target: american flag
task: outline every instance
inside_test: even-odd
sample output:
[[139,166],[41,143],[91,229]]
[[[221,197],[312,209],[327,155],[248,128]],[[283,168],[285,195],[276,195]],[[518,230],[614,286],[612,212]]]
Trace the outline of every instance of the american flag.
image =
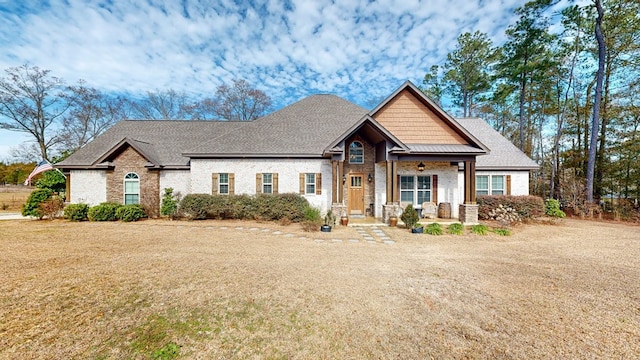
[[39,162],[32,172],[30,174],[26,180],[24,184],[24,185],[28,185],[33,177],[40,173],[53,169],[53,166],[46,160],[41,160],[43,161]]

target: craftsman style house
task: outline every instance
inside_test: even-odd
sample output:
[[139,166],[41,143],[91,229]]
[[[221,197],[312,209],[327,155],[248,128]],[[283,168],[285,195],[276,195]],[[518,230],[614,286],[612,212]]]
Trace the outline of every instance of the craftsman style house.
[[301,193],[313,206],[355,216],[373,216],[387,220],[390,214],[409,203],[420,209],[423,203],[447,204],[452,215],[467,223],[477,222],[476,194],[498,194],[529,195],[529,171],[538,168],[536,164],[481,119],[454,119],[429,99],[412,82],[406,82],[373,110],[369,111],[334,95],[312,95],[267,116],[248,122],[208,121],[155,121],[137,120],[120,122],[56,166],[67,174],[67,197],[73,203],[97,204],[106,201],[144,204],[158,212],[162,190],[170,187],[182,194],[199,193],[218,194]]

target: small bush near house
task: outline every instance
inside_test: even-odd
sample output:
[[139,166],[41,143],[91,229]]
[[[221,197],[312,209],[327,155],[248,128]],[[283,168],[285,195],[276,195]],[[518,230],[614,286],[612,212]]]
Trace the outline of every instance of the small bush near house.
[[546,199],[545,202],[545,214],[552,217],[557,218],[563,218],[567,215],[560,209],[560,203],[558,200],[554,199]]
[[408,204],[404,210],[400,218],[403,222],[407,228],[411,229],[415,228],[419,221],[419,218],[417,213],[412,204]]
[[117,219],[116,214],[116,210],[123,205],[115,203],[106,202],[95,206],[91,207],[88,212],[87,216],[90,221],[116,221]]
[[44,188],[35,190],[30,194],[22,208],[22,215],[25,216],[35,217],[41,219],[46,215],[42,212],[40,208],[40,204],[45,202],[53,195],[53,191],[49,189]]
[[459,223],[452,223],[454,224],[450,224],[447,228],[449,234],[458,235],[462,235],[464,232],[464,228],[463,224]]
[[323,220],[322,218],[320,209],[309,205],[308,204],[304,210],[304,219],[302,222],[303,230],[309,232],[314,231],[318,231],[321,225]]
[[424,233],[432,235],[443,235],[444,231],[440,223],[431,223],[424,228]]
[[499,195],[484,195],[476,197],[479,205],[479,219],[483,220],[487,220],[491,219],[490,212],[495,209],[500,205],[506,208],[511,208],[515,210],[522,220],[527,220],[544,215],[544,203],[541,197],[533,196],[521,196]]
[[161,207],[160,211],[161,215],[169,217],[171,219],[175,219],[178,214],[179,194],[174,194],[174,188],[165,188],[161,203]]
[[50,220],[52,220],[59,216],[64,207],[64,200],[61,196],[53,195],[43,202],[38,205],[38,210],[42,215]]
[[509,229],[503,228],[495,228],[497,229],[493,229],[493,232],[498,235],[503,236],[509,236],[511,235],[511,231]]
[[489,231],[489,229],[486,225],[478,224],[479,225],[475,225],[471,226],[471,231],[473,234],[482,235],[487,235]]
[[89,207],[87,204],[68,204],[64,209],[63,217],[71,221],[84,221],[88,219],[88,215]]
[[130,222],[139,220],[139,219],[147,217],[147,215],[142,205],[136,204],[126,204],[128,205],[123,205],[117,208],[115,214],[117,219],[126,222]]

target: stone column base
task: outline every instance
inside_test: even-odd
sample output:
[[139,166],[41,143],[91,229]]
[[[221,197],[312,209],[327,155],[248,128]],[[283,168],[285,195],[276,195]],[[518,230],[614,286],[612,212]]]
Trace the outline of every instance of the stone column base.
[[478,210],[479,206],[476,204],[459,204],[459,220],[464,224],[473,225],[478,223]]
[[383,222],[387,224],[389,223],[389,219],[393,213],[397,216],[398,216],[400,208],[398,204],[384,204],[386,205],[382,205],[383,209]]

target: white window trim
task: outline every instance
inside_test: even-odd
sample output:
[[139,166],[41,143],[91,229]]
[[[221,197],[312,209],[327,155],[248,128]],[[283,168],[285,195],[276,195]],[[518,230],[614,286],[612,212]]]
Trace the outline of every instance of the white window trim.
[[[486,175],[482,174],[480,175],[476,175],[476,196],[489,195],[506,195],[507,192],[506,175]],[[502,181],[503,187],[500,189],[494,189],[493,184],[493,177],[500,177],[504,180]],[[487,177],[487,188],[480,189],[478,186],[478,177]],[[488,194],[479,194],[478,191],[486,191]],[[494,194],[494,191],[501,191],[501,194]]]
[[[123,204],[127,204],[127,195],[137,195],[137,202],[131,204],[139,204],[140,202],[140,178],[138,174],[134,172],[129,172],[124,176],[123,181]],[[128,193],[127,190],[127,183],[137,183],[137,193]]]
[[[349,146],[349,164],[364,164],[364,144],[360,141],[353,141]],[[355,150],[361,150],[361,161],[352,161],[352,158],[351,153],[352,149]],[[359,146],[353,147],[353,148],[351,147],[355,144],[359,144]]]
[[[316,174],[314,173],[305,173],[305,177],[304,175],[305,181],[304,187],[305,191],[305,195],[315,195],[316,193]],[[313,191],[309,192],[309,186],[313,186]],[[309,181],[309,175],[313,176],[311,181]]]
[[[433,198],[433,175],[400,175],[400,199],[402,199],[402,192],[413,192],[412,201],[412,206],[420,208],[423,203],[418,203],[418,192],[429,192],[428,201],[431,201]],[[413,177],[413,189],[402,189],[402,177]],[[429,189],[418,189],[418,177],[429,177]]]
[[[219,173],[218,176],[218,194],[221,195],[229,195],[230,191],[229,173]],[[226,184],[226,192],[222,192],[222,186]],[[226,175],[226,182],[222,182],[222,179],[223,175]]]
[[[273,184],[273,173],[262,173],[262,193],[267,194],[272,194],[274,193]],[[269,182],[265,181],[265,175],[270,175],[271,179],[271,181]],[[265,191],[265,186],[268,186],[266,185],[270,186],[271,191],[269,192]]]

